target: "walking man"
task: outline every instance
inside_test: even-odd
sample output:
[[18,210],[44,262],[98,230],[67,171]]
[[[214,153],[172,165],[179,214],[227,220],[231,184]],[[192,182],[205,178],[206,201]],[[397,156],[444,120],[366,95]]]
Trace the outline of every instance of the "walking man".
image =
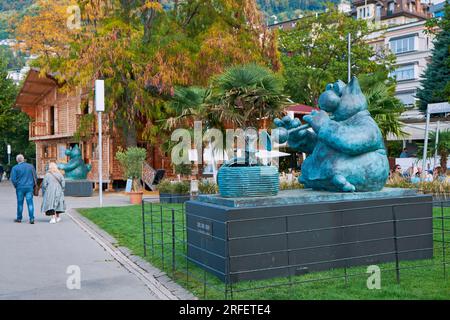
[[24,199],[26,199],[28,210],[29,216],[29,220],[30,224],[34,224],[34,215],[33,192],[37,180],[36,176],[36,172],[34,168],[31,164],[26,163],[23,155],[19,154],[16,158],[18,164],[13,167],[11,171],[11,180],[16,190],[17,202],[17,216],[14,221],[18,223],[22,222],[22,216]]

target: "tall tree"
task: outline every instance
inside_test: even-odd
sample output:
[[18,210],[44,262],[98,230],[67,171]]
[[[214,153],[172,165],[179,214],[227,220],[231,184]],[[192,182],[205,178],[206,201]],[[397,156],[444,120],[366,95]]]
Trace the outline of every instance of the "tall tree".
[[[57,72],[67,87],[90,86],[95,78],[105,78],[107,87],[107,110],[111,113],[127,139],[127,146],[135,145],[138,138],[153,141],[160,137],[157,120],[165,116],[165,99],[173,94],[175,85],[206,85],[211,76],[221,72],[227,67],[236,64],[256,61],[278,71],[280,65],[274,35],[264,27],[263,20],[254,0],[185,0],[163,11],[167,2],[152,0],[117,0],[108,2],[109,7],[96,0],[57,0],[50,2],[39,0],[42,4],[40,13],[26,19],[19,29],[19,39],[24,40],[27,49],[40,55],[38,62],[44,72]],[[66,21],[69,16],[61,11],[74,1],[80,5],[83,22],[79,30],[67,30]],[[39,23],[43,26],[38,34],[31,26]],[[60,17],[51,18],[54,12],[60,12]]]
[[433,103],[449,101],[450,93],[449,87],[450,77],[450,54],[449,50],[450,46],[450,4],[446,1],[445,8],[445,15],[437,24],[440,30],[437,34],[433,44],[431,62],[428,64],[421,83],[422,88],[419,89],[416,96],[419,98],[419,108],[423,111],[425,111],[429,103]]
[[376,51],[367,43],[366,38],[371,31],[366,21],[353,18],[343,13],[339,12],[336,8],[329,6],[327,12],[317,15],[312,15],[299,20],[295,29],[280,32],[280,49],[282,53],[282,60],[284,67],[284,74],[287,82],[286,89],[294,101],[313,106],[317,104],[318,97],[328,83],[333,82],[339,79],[345,81],[347,77],[347,62],[348,58],[347,41],[347,35],[351,33],[352,60],[352,75],[358,76],[362,74],[379,73],[384,74],[384,79],[388,79],[388,74],[394,62],[395,57],[387,51]]
[[7,79],[7,65],[8,63],[6,57],[0,55],[0,160],[3,164],[7,163],[7,145],[10,144],[12,148],[12,162],[16,162],[14,155],[20,153],[24,154],[27,159],[31,160],[35,157],[34,145],[28,141],[28,126],[29,120],[27,115],[13,108],[13,106],[17,92],[17,88],[11,79]]

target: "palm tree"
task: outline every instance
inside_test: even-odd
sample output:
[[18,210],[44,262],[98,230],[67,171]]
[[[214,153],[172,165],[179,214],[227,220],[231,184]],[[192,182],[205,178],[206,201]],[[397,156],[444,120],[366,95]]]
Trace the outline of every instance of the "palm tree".
[[204,121],[208,128],[223,128],[225,124],[230,123],[236,126],[246,127],[251,126],[258,127],[259,121],[263,119],[271,120],[279,115],[284,107],[291,103],[287,96],[283,94],[284,82],[282,78],[266,68],[255,64],[249,64],[240,66],[231,67],[221,74],[212,79],[210,89],[195,87],[178,87],[169,103],[169,108],[174,116],[166,120],[166,128],[173,128],[187,119]]
[[283,92],[284,88],[284,80],[279,76],[267,68],[256,64],[247,64],[229,68],[223,73],[212,80],[213,93],[210,103],[210,112],[215,115],[218,120],[223,123],[225,121],[230,122],[234,125],[244,127],[251,126],[258,127],[259,121],[265,119],[270,120],[280,115],[283,108],[291,103]]
[[172,129],[186,120],[187,117],[196,120],[202,120],[206,112],[206,101],[210,93],[208,89],[193,86],[191,87],[179,87],[175,88],[174,94],[168,104],[170,112],[173,116],[165,120],[165,129]]
[[429,139],[430,141],[430,151],[433,156],[437,150],[437,153],[440,157],[440,165],[442,169],[445,173],[447,169],[447,159],[449,155],[450,151],[450,130],[446,130],[444,131],[440,131],[438,137],[438,143],[436,147],[435,142],[434,144],[436,137],[436,132],[432,132]]
[[402,131],[402,124],[399,119],[400,116],[404,109],[403,103],[393,95],[392,89],[382,82],[378,82],[364,92],[368,103],[368,108],[372,116],[378,125],[385,140],[389,134],[399,137],[406,134]]

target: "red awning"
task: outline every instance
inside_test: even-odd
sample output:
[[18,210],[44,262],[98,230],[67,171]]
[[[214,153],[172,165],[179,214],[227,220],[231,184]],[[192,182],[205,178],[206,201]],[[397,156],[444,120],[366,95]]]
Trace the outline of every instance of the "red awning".
[[294,112],[294,114],[301,114],[306,115],[304,114],[309,114],[314,110],[318,110],[318,108],[313,107],[301,104],[296,104],[298,105],[293,105],[286,108],[285,110],[286,112],[289,111]]

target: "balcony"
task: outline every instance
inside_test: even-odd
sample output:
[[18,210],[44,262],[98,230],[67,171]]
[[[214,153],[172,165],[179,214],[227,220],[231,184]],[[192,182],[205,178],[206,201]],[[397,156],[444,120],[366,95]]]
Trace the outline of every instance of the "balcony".
[[47,136],[49,133],[47,128],[47,124],[44,122],[32,122],[30,123],[29,134],[30,138],[34,138],[38,137]]

